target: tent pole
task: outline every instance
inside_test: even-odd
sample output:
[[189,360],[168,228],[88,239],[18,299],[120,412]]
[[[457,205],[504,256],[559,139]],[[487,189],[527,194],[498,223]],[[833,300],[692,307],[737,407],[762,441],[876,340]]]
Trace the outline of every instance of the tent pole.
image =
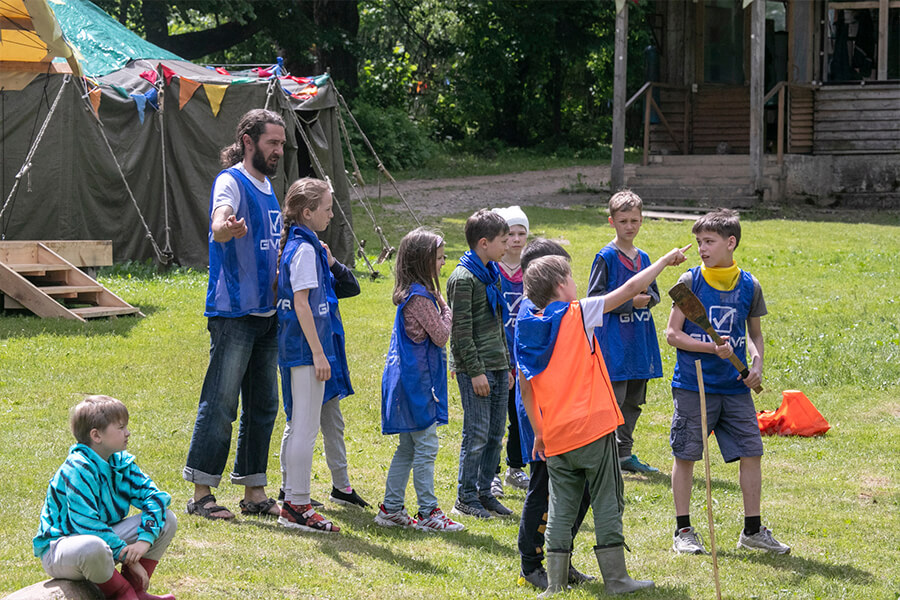
[[168,207],[168,196],[166,154],[164,110],[164,77],[161,62],[157,67],[158,100],[159,108],[158,113],[160,136],[162,167],[163,200],[164,216],[164,228],[165,234],[164,251],[170,256],[172,255],[171,246],[170,225]]

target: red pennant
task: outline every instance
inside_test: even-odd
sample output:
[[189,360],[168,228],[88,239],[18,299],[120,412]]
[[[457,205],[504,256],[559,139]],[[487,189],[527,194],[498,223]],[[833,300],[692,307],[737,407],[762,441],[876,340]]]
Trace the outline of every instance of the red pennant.
[[177,74],[173,70],[168,67],[164,65],[160,64],[166,85],[171,85],[171,79]]
[[146,70],[139,74],[140,77],[155,85],[157,78],[157,72],[154,70]]

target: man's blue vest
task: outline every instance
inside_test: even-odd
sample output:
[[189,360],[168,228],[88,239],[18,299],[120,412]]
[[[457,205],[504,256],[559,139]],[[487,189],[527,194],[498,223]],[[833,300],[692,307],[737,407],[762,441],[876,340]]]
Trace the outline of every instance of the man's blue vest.
[[292,400],[289,392],[290,384],[290,367],[313,364],[312,351],[300,326],[293,304],[293,292],[290,279],[291,262],[300,245],[305,243],[311,245],[316,254],[317,287],[309,289],[308,300],[320,342],[331,367],[331,378],[326,382],[323,403],[335,397],[341,398],[353,394],[346,357],[344,335],[333,278],[327,262],[327,253],[314,232],[304,226],[292,225],[282,253],[278,279],[278,361],[282,374],[284,404],[288,420],[291,416]]
[[[699,266],[691,269],[692,277],[692,290],[706,308],[709,321],[720,336],[729,336],[735,355],[746,365],[746,323],[752,303],[754,291],[753,277],[742,269],[737,285],[730,291],[718,291],[706,282]],[[706,393],[725,394],[739,394],[748,392],[747,386],[738,379],[739,374],[730,361],[711,353],[697,353],[678,349],[672,387],[699,391],[694,361],[700,358],[703,374],[704,386]],[[708,342],[712,341],[708,334],[694,323],[686,319],[682,330],[696,339]]]
[[447,365],[445,349],[436,345],[428,337],[421,343],[413,342],[406,333],[403,309],[408,301],[416,295],[428,298],[437,306],[435,299],[421,284],[413,284],[406,299],[398,306],[382,380],[382,434],[422,431],[435,423],[442,425],[448,424]]
[[[605,313],[603,326],[595,328],[594,332],[597,339],[610,376],[611,381],[643,380],[662,377],[661,358],[654,322],[649,308],[633,309],[630,313],[621,313],[609,312]],[[623,285],[637,273],[622,264],[615,246],[609,244],[597,254],[595,261],[605,260],[608,275],[607,292],[617,289]],[[639,249],[641,271],[650,265],[649,256]]]
[[209,317],[221,317],[236,318],[249,314],[270,312],[275,309],[273,284],[276,275],[277,255],[282,225],[281,211],[274,193],[264,194],[239,170],[233,167],[220,172],[219,177],[226,173],[230,174],[238,184],[241,197],[240,205],[235,217],[244,220],[249,232],[240,239],[234,238],[224,243],[214,241],[211,229],[213,198],[211,193],[210,204],[209,257],[209,281],[204,316]]

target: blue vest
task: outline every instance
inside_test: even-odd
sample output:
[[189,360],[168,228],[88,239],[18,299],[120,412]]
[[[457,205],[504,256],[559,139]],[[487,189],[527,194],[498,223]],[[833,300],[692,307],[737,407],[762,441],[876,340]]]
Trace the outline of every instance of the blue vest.
[[[706,308],[708,318],[714,329],[722,336],[729,336],[735,355],[746,365],[746,324],[752,302],[754,290],[753,277],[747,272],[742,270],[737,284],[733,290],[723,292],[712,287],[704,280],[699,266],[691,269],[692,277],[692,290]],[[740,394],[748,392],[747,386],[736,378],[740,375],[729,360],[723,359],[714,354],[690,352],[678,349],[672,385],[676,388],[699,391],[694,361],[700,358],[703,372],[704,386],[706,393],[727,394]],[[686,319],[682,330],[696,339],[708,342],[712,341],[708,334],[694,323]]]
[[500,284],[501,294],[504,304],[503,316],[506,338],[510,357],[514,357],[515,333],[515,324],[519,309],[519,305],[523,296],[523,281],[513,282],[507,279],[501,268]]
[[316,251],[316,268],[318,287],[309,289],[308,300],[320,342],[331,367],[331,377],[325,384],[323,403],[335,397],[345,397],[353,394],[346,357],[344,333],[334,289],[333,277],[327,263],[327,254],[314,232],[304,226],[292,225],[282,254],[278,277],[278,362],[281,369],[284,406],[289,421],[291,417],[292,399],[290,393],[290,368],[296,366],[313,365],[312,351],[300,326],[293,304],[293,292],[290,280],[291,261],[301,244],[310,244]]
[[408,301],[417,295],[428,298],[437,306],[435,299],[421,284],[413,284],[406,299],[398,306],[382,380],[382,434],[422,431],[435,423],[442,425],[448,424],[447,365],[445,349],[436,345],[428,337],[421,343],[413,342],[406,333],[403,309]]
[[264,194],[239,170],[233,167],[220,172],[219,177],[228,172],[239,185],[241,200],[235,218],[244,219],[248,230],[247,235],[239,239],[233,238],[226,243],[215,242],[211,228],[213,199],[211,193],[210,202],[209,258],[209,281],[204,316],[236,318],[253,313],[265,313],[275,310],[273,284],[276,276],[277,254],[282,226],[281,210],[274,193]]
[[[594,332],[597,339],[610,376],[611,381],[644,380],[662,377],[661,358],[654,322],[649,308],[633,309],[630,313],[605,312],[603,326],[595,328]],[[618,289],[634,276],[637,272],[629,269],[621,262],[616,247],[609,243],[596,256],[594,261],[605,260],[608,276],[607,291]],[[650,265],[650,259],[645,252],[639,250],[641,271]]]
[[[515,386],[515,406],[518,418],[519,437],[521,450],[521,455],[525,463],[534,463],[536,459],[532,458],[532,453],[535,436],[521,397],[521,391],[518,377],[516,377]],[[524,315],[528,313],[534,305],[530,300],[523,296],[520,302],[519,310],[517,316],[518,322],[518,314]],[[518,367],[518,357],[514,354],[514,364]]]

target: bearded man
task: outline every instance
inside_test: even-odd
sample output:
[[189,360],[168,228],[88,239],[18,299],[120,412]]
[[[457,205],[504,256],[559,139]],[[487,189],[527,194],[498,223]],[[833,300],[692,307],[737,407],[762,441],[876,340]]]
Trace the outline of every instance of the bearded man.
[[183,475],[184,479],[194,484],[194,496],[187,504],[187,512],[211,519],[232,519],[236,515],[216,502],[211,489],[219,485],[229,455],[233,421],[237,418],[238,398],[241,402],[240,423],[231,483],[245,486],[244,498],[240,502],[241,513],[279,515],[279,506],[265,493],[267,461],[272,430],[278,411],[277,374],[277,321],[273,285],[275,281],[278,249],[282,226],[280,207],[268,178],[275,174],[286,141],[284,120],[269,110],[257,109],[246,113],[239,122],[234,143],[221,151],[220,162],[224,170],[216,177],[210,200],[209,255],[209,281],[205,309],[210,337],[210,359],[200,396],[198,412]]

